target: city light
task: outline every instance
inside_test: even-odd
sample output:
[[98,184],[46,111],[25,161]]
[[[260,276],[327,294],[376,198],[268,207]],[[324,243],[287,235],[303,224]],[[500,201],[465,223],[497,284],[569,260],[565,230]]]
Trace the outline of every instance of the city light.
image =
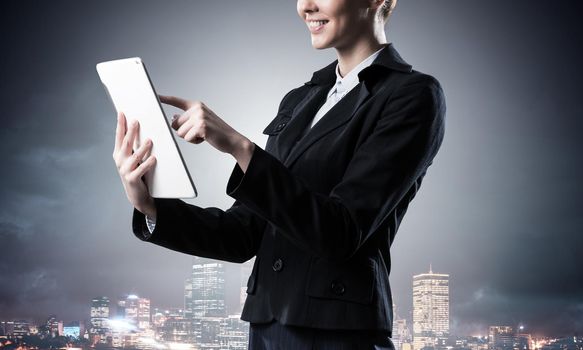
[[131,323],[124,319],[109,319],[107,323],[111,329],[120,332],[124,332],[135,330],[137,330],[137,327]]
[[193,348],[194,347],[190,344],[180,343],[168,343],[168,348],[171,350],[188,350]]
[[137,340],[140,342],[146,345],[149,345],[146,347],[153,347],[157,349],[167,349],[168,347],[152,338],[146,337],[141,337]]

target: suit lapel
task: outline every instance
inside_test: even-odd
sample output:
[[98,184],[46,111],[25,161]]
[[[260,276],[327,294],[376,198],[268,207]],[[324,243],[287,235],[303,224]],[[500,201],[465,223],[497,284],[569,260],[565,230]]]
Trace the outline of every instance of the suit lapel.
[[[330,132],[348,122],[371,93],[364,82],[361,82],[355,87],[339,101],[300,139],[291,143],[289,139],[284,139],[281,141],[286,143],[288,148],[282,158],[285,166],[290,167],[298,157],[317,141]],[[303,130],[309,127],[309,123],[313,119],[319,108],[325,101],[326,95],[331,86],[326,86],[323,91],[318,91],[313,95],[320,98],[313,98],[306,104],[306,108],[302,108],[298,115],[296,126],[293,130],[293,134],[298,138]]]
[[314,86],[308,93],[297,105],[294,109],[290,120],[277,139],[277,147],[281,160],[285,159],[296,144],[301,135],[312,119],[319,108],[325,101],[327,93],[331,86]]
[[335,83],[336,77],[335,71],[337,60],[325,67],[313,73],[312,79],[304,84],[312,87],[305,97],[300,101],[294,109],[288,125],[284,128],[276,139],[279,158],[288,168],[310,147],[325,135],[349,121],[371,94],[376,82],[381,79],[392,70],[408,73],[412,72],[412,66],[405,62],[397,52],[392,43],[388,43],[369,67],[367,67],[358,73],[360,83],[346,95],[316,123],[312,129],[302,136],[303,132],[325,101],[327,93]]

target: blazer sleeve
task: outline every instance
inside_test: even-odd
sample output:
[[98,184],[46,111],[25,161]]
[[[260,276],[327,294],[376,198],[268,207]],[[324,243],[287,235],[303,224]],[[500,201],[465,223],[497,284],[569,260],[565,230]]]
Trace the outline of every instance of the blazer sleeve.
[[439,82],[429,75],[399,88],[387,102],[371,134],[356,150],[341,180],[328,195],[311,191],[303,182],[276,158],[256,145],[246,173],[236,164],[228,181],[227,194],[238,200],[258,215],[275,226],[281,234],[313,254],[332,261],[344,261],[351,257],[367,240],[391,213],[420,176],[424,175],[441,145],[444,134],[445,102],[443,92]]
[[265,229],[266,221],[259,217],[237,201],[227,210],[212,207],[204,208],[189,204],[179,199],[172,199],[154,198],[157,211],[156,224],[154,231],[150,233],[146,225],[144,214],[134,208],[132,223],[133,232],[139,239],[183,253],[225,261],[241,263],[251,259],[257,252]]

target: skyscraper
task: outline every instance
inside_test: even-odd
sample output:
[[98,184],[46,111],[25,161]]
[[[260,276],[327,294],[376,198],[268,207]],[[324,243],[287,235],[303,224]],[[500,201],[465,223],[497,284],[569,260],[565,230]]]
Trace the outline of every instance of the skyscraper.
[[143,329],[150,329],[151,324],[150,323],[150,299],[144,298],[139,298],[138,301],[138,328]]
[[109,330],[108,326],[109,312],[109,297],[97,297],[92,299],[92,304],[90,314],[90,324],[91,322],[90,332],[91,340],[93,344],[97,343],[101,343],[103,344],[107,342],[107,337]]
[[133,324],[140,329],[150,329],[150,300],[146,298],[141,298],[133,294],[129,294],[126,299],[124,303],[118,303],[118,305],[122,304],[124,305],[125,313],[124,318]]
[[222,317],[226,316],[225,301],[226,288],[225,287],[225,274],[226,268],[225,264],[219,261],[209,260],[203,258],[195,257],[193,261],[192,272],[191,278],[186,280],[185,287],[185,316],[190,315],[194,318],[198,318],[207,316],[214,317]]
[[[407,324],[407,320],[399,315],[397,307],[395,303],[393,303],[393,317],[392,340],[395,350],[400,350],[410,348],[411,342],[411,336],[409,328]],[[403,347],[404,343],[407,346]]]
[[186,319],[192,319],[193,317],[193,299],[192,286],[193,288],[192,278],[188,278],[185,280],[184,289],[184,300],[183,317]]
[[241,320],[239,315],[231,315],[224,319],[224,323],[222,331],[218,338],[222,348],[232,350],[248,350],[248,343],[249,323],[245,321]]
[[121,298],[117,301],[115,317],[122,319],[125,318],[125,311],[127,295],[125,297]]
[[449,274],[437,274],[433,272],[430,265],[429,272],[413,276],[413,346],[415,350],[419,350],[425,347],[443,348],[449,334],[449,327],[450,323],[449,312]]

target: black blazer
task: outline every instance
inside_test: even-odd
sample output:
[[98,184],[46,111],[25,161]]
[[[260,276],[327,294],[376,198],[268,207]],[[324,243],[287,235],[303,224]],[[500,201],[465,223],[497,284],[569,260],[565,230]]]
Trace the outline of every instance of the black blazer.
[[138,238],[183,253],[233,262],[244,262],[257,255],[248,283],[247,298],[240,318],[257,324],[275,319],[281,323],[328,329],[358,329],[381,330],[390,335],[392,324],[392,301],[389,280],[391,243],[410,202],[419,190],[423,178],[442,142],[444,134],[445,100],[439,82],[433,77],[415,70],[401,58],[392,44],[388,44],[371,65],[358,74],[360,82],[302,137],[302,133],[325,100],[328,90],[334,85],[336,61],[313,73],[311,80],[287,93],[281,101],[277,115],[262,132],[269,135],[265,149],[256,145],[246,173],[236,164],[228,181],[226,191],[236,202],[225,211],[215,207],[201,208],[176,199],[155,199],[157,214],[156,228],[150,237],[142,213],[133,209],[133,231]]

